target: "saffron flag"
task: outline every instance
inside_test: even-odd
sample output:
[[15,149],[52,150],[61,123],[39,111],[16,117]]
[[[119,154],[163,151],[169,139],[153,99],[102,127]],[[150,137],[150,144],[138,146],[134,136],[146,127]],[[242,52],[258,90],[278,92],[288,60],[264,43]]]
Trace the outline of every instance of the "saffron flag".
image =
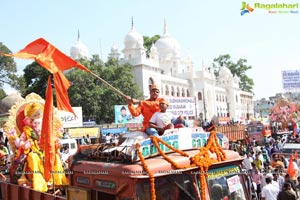
[[296,170],[293,163],[293,158],[291,157],[293,157],[291,154],[289,161],[288,167],[286,173],[290,175],[291,178],[294,178],[296,175]]
[[44,167],[44,177],[47,182],[48,182],[51,177],[51,172],[53,172],[55,157],[55,146],[54,142],[53,125],[53,96],[52,91],[51,76],[49,76],[48,81],[48,83],[46,93],[46,100],[44,108],[43,118],[43,122],[45,121],[48,123],[42,123],[42,128],[41,139],[40,143],[44,148],[44,154],[45,158]]
[[[75,114],[70,104],[68,95],[67,91],[70,86],[69,82],[63,74],[63,71],[71,68],[75,67],[90,73],[92,72],[87,68],[78,62],[69,57],[63,53],[43,38],[39,38],[29,44],[23,49],[13,54],[0,53],[1,55],[9,56],[26,59],[33,59],[40,65],[51,73],[53,74],[54,86],[56,90],[57,106],[58,109],[67,111],[71,112]],[[46,95],[45,105],[43,117],[41,143],[45,153],[44,177],[47,182],[51,176],[51,171],[53,171],[54,164],[55,158],[55,152],[53,126],[53,99],[51,77],[49,77]]]
[[86,71],[90,73],[90,70],[78,62],[69,57],[63,53],[54,46],[44,39],[40,38],[29,44],[23,49],[13,54],[7,54],[1,53],[1,54],[14,57],[26,59],[33,59],[39,64],[53,74],[54,79],[54,83],[56,91],[57,101],[57,108],[60,110],[65,110],[74,113],[71,106],[69,102],[69,98],[67,92],[68,87],[69,88],[70,84],[63,74],[62,71],[75,67]]

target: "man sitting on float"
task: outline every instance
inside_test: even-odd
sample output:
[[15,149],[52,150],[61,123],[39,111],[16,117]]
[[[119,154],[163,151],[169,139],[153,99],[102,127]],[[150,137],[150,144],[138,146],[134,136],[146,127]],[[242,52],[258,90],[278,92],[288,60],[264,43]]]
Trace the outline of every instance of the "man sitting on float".
[[166,112],[169,105],[168,101],[164,99],[160,99],[159,103],[160,111],[154,113],[151,118],[149,122],[148,129],[147,127],[146,132],[149,136],[151,135],[156,136],[163,135],[165,130],[169,129],[187,127],[188,125],[182,116],[178,116],[178,117],[172,114],[173,113]]

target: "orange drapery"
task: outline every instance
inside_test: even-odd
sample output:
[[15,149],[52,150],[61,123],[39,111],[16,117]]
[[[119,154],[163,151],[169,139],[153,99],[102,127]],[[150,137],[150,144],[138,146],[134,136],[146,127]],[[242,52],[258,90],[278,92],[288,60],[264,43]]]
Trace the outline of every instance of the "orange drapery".
[[[78,62],[69,57],[63,53],[43,38],[40,38],[30,43],[24,48],[16,53],[12,54],[6,54],[0,52],[3,55],[26,59],[33,59],[40,65],[51,73],[53,74],[54,88],[55,86],[57,101],[57,106],[59,110],[63,110],[71,112],[75,114],[70,104],[68,95],[67,91],[70,86],[69,82],[63,74],[63,71],[71,68],[75,67],[88,72],[92,72],[90,70]],[[51,78],[49,76],[46,94],[45,107],[43,117],[44,117],[42,125],[42,136],[41,143],[43,147],[45,154],[45,169],[44,176],[47,182],[50,179],[54,164],[55,156],[55,151],[52,118],[53,120],[53,98],[51,82]]]

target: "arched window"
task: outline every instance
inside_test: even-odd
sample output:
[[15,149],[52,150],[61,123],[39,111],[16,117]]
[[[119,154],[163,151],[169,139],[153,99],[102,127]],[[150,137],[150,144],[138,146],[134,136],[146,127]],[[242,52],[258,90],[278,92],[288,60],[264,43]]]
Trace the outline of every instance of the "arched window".
[[181,96],[180,95],[180,90],[178,86],[177,88],[177,97]]
[[190,94],[188,88],[187,91],[187,97],[190,97]]
[[175,96],[174,93],[175,95],[174,87],[172,85],[171,90],[171,96]]
[[168,97],[169,93],[169,88],[166,84],[165,91],[165,92]]
[[198,92],[198,100],[202,100],[202,93],[200,92]]
[[185,92],[183,87],[182,90],[182,97],[185,97]]

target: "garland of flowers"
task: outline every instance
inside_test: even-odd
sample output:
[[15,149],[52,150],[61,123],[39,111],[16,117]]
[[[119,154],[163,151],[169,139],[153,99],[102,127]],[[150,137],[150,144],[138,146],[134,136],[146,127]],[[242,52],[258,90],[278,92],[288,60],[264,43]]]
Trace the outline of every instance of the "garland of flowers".
[[138,143],[136,143],[136,147],[137,153],[140,159],[143,166],[143,167],[148,174],[150,179],[150,188],[151,198],[152,200],[156,200],[155,187],[154,176],[151,172],[146,164],[145,160],[140,150],[140,144]]
[[[201,192],[201,198],[202,200],[206,200],[205,192],[207,188],[206,179],[205,177],[207,176],[208,168],[214,163],[218,161],[222,161],[226,160],[226,156],[224,151],[222,149],[218,142],[218,140],[216,136],[216,131],[215,126],[211,126],[209,130],[210,131],[210,135],[207,141],[207,143],[205,147],[200,147],[200,152],[190,159],[194,166],[195,165],[199,167],[199,176]],[[212,153],[216,153],[217,157],[217,160],[210,158],[208,151],[211,151]]]
[[[207,190],[206,179],[207,173],[209,168],[212,164],[217,162],[226,160],[226,156],[225,153],[221,147],[218,142],[218,138],[216,136],[216,129],[214,125],[209,128],[210,134],[205,147],[201,147],[199,153],[189,159],[193,163],[189,166],[181,166],[176,163],[168,157],[165,154],[160,148],[158,142],[162,143],[170,149],[179,154],[183,156],[189,157],[188,154],[178,149],[176,149],[161,139],[157,137],[151,136],[150,137],[153,143],[158,150],[161,155],[171,164],[178,169],[186,168],[192,166],[199,166],[199,176],[201,192],[201,199],[206,200],[205,191]],[[140,144],[136,142],[136,147],[137,153],[145,170],[148,174],[150,179],[150,185],[151,199],[154,200],[156,199],[155,190],[155,181],[154,176],[149,169],[145,162],[145,160],[140,150]],[[209,151],[216,154],[217,159],[210,158]]]
[[158,142],[162,143],[163,144],[169,148],[170,149],[177,153],[178,153],[183,156],[188,157],[190,156],[186,153],[178,149],[176,149],[172,146],[167,143],[161,139],[157,137],[153,136],[150,136],[151,139],[153,143],[158,150],[159,154],[165,158],[165,160],[166,160],[174,166],[177,168],[175,169],[181,169],[190,167],[190,165],[186,166],[181,166],[176,163],[171,159],[165,155],[165,154],[160,148]]

